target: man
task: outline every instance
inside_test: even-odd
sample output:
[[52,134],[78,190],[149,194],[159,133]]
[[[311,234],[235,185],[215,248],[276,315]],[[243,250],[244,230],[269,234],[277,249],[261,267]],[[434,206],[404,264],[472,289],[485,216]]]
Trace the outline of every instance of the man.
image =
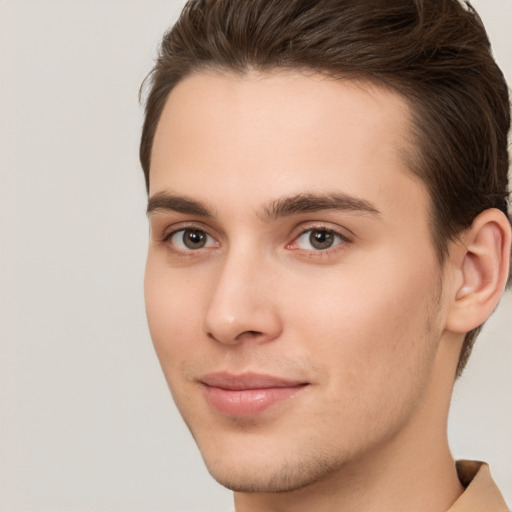
[[511,114],[506,84],[491,56],[485,31],[473,9],[452,0],[200,0],[190,2],[162,44],[161,53],[151,75],[140,156],[149,192],[148,212],[151,228],[145,287],[148,321],[156,351],[176,403],[215,479],[235,492],[235,511],[503,511],[507,508],[484,463],[454,462],[447,443],[446,426],[453,383],[464,367],[477,333],[503,294],[509,274],[511,230],[507,207],[507,138]]

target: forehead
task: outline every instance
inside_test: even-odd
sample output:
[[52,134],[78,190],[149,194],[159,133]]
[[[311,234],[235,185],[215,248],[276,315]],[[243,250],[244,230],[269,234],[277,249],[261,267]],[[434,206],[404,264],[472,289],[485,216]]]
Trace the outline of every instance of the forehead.
[[284,71],[269,73],[250,73],[239,75],[217,72],[202,72],[186,78],[173,89],[166,103],[155,136],[150,174],[150,195],[170,190],[204,200],[236,203],[248,207],[282,196],[310,192],[327,192],[338,191],[378,202],[387,198],[392,208],[397,190],[403,196],[407,188],[416,187],[415,193],[425,197],[424,187],[408,169],[403,156],[407,152],[410,117],[408,102],[394,91],[369,82],[330,78],[319,74]]

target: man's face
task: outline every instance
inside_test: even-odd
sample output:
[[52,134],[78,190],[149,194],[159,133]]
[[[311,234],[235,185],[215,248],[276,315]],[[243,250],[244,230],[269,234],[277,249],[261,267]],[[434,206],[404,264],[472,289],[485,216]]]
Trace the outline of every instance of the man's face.
[[203,72],[181,81],[170,95],[155,136],[150,179],[150,238],[145,287],[148,320],[153,341],[172,394],[214,477],[229,488],[250,491],[289,490],[310,484],[385,450],[408,442],[425,423],[438,363],[437,353],[442,331],[441,275],[428,228],[428,195],[422,183],[408,170],[403,157],[407,144],[409,112],[406,102],[397,94],[372,85],[283,71],[242,76]]

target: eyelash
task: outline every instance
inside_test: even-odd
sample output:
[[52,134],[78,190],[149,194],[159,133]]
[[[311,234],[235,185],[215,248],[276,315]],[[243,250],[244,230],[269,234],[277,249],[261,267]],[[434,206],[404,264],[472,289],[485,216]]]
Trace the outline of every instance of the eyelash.
[[[326,257],[330,255],[334,252],[341,249],[341,246],[352,243],[351,239],[338,231],[320,224],[321,225],[311,225],[301,231],[298,235],[294,236],[292,241],[284,246],[290,250],[297,250],[314,257]],[[197,256],[205,250],[209,250],[213,246],[203,247],[192,249],[176,248],[175,244],[170,243],[173,237],[183,232],[182,236],[188,231],[194,231],[202,233],[211,240],[215,241],[214,248],[220,245],[213,236],[209,234],[207,230],[200,226],[194,225],[184,225],[164,235],[161,240],[162,245],[166,246],[172,253],[182,257],[192,257]],[[334,237],[334,244],[324,249],[302,249],[295,247],[299,239],[310,233],[309,237],[314,231]]]
[[[312,225],[300,232],[286,247],[291,250],[301,250],[315,257],[325,257],[340,249],[342,245],[348,244],[352,242],[350,238],[340,232],[322,225]],[[315,232],[324,234],[333,238],[333,244],[327,247],[321,249],[317,248],[309,249],[302,249],[295,247],[300,239],[309,234],[309,242],[312,242],[311,237]]]
[[214,240],[217,247],[220,245],[213,236],[209,234],[207,230],[200,226],[194,225],[185,225],[168,233],[163,236],[161,240],[161,244],[168,248],[173,254],[184,257],[193,257],[197,255],[197,253],[201,251],[201,249],[209,249],[212,247],[203,247],[196,249],[188,249],[176,248],[174,244],[171,243],[173,237],[180,233],[183,233],[183,236],[188,231],[194,232],[198,232],[202,233],[211,240]]

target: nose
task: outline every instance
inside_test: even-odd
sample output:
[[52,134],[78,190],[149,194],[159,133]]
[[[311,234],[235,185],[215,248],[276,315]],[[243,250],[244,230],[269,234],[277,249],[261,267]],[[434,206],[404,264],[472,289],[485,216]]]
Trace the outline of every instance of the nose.
[[266,343],[275,339],[279,336],[282,330],[282,324],[276,300],[275,286],[277,282],[275,275],[262,259],[250,258],[245,254],[229,256],[223,263],[214,285],[204,319],[203,329],[207,336],[223,344],[234,345],[244,342]]

